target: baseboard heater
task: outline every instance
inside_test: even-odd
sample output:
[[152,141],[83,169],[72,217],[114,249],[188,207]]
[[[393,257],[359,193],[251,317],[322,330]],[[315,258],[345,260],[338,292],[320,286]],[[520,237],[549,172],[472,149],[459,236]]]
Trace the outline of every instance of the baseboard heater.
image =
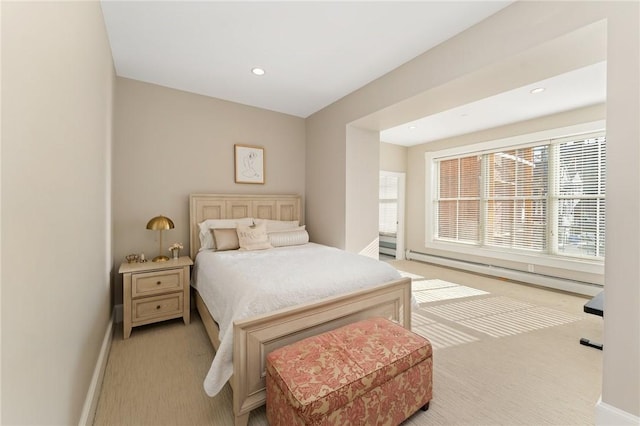
[[604,289],[600,285],[539,274],[526,272],[513,269],[471,262],[406,250],[406,258],[409,260],[415,260],[423,262],[462,270],[526,283],[555,289],[592,297]]

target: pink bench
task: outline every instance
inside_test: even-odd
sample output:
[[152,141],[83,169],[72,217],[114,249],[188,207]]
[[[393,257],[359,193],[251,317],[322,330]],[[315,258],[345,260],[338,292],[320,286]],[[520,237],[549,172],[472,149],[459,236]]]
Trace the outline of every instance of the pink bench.
[[267,418],[270,425],[398,425],[421,408],[426,410],[432,397],[432,348],[428,340],[386,319],[373,318],[348,325],[298,342],[273,351],[267,356],[266,401]]

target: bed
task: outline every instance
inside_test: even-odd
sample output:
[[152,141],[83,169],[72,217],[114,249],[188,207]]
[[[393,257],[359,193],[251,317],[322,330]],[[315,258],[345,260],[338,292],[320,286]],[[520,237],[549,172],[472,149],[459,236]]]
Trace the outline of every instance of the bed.
[[[253,311],[238,313],[240,318],[217,317],[218,321],[214,320],[210,310],[220,315],[204,285],[208,280],[204,265],[212,261],[209,271],[223,270],[223,262],[250,265],[249,258],[264,261],[265,254],[257,252],[229,252],[222,255],[203,250],[200,256],[200,223],[208,219],[230,219],[251,218],[284,221],[300,220],[302,216],[300,195],[268,195],[190,194],[190,255],[196,262],[193,281],[196,306],[216,353],[212,369],[205,379],[205,391],[213,395],[229,377],[233,393],[233,409],[236,425],[246,425],[251,410],[265,404],[265,356],[272,350],[312,335],[372,316],[385,316],[410,329],[411,286],[410,279],[397,275],[377,276],[362,274],[361,281],[371,281],[375,284],[359,282],[357,288],[346,291],[337,290],[291,306],[277,307],[275,311],[253,314]],[[298,248],[283,247],[266,250],[270,257],[289,258],[300,255],[307,249],[315,259],[319,256],[357,256],[335,249],[310,243]],[[278,275],[268,278],[263,276],[259,281],[272,279],[274,283],[296,279],[293,271],[281,268]],[[300,266],[308,255],[293,262]],[[326,287],[336,286],[327,280]],[[359,262],[351,257],[348,262]],[[236,257],[250,255],[240,260]],[[314,277],[320,274],[310,273]]]

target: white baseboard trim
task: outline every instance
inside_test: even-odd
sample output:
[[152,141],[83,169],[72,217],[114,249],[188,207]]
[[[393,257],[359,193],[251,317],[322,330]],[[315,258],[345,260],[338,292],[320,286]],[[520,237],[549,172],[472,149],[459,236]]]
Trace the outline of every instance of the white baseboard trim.
[[640,425],[640,417],[633,415],[608,404],[603,402],[602,402],[601,397],[596,405],[595,416],[595,425],[600,426],[636,426]]
[[589,296],[594,296],[602,290],[602,286],[559,278],[500,267],[469,262],[465,261],[426,254],[407,250],[406,257],[409,260],[416,260],[424,262],[468,271],[486,275],[500,277],[535,285],[546,287],[569,292]]
[[113,328],[115,312],[113,312],[106,329],[102,345],[85,401],[79,422],[79,426],[89,426],[93,424],[98,401],[100,394],[105,371],[113,336]]

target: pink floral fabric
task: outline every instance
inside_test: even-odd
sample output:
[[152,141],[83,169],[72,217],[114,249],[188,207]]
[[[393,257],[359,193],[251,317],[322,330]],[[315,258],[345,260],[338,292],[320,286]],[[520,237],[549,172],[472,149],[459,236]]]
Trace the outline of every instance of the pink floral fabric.
[[345,326],[273,351],[267,357],[267,417],[271,425],[294,425],[298,424],[331,425],[367,424],[398,425],[431,399],[432,393],[432,349],[429,341],[384,318],[374,318]]

